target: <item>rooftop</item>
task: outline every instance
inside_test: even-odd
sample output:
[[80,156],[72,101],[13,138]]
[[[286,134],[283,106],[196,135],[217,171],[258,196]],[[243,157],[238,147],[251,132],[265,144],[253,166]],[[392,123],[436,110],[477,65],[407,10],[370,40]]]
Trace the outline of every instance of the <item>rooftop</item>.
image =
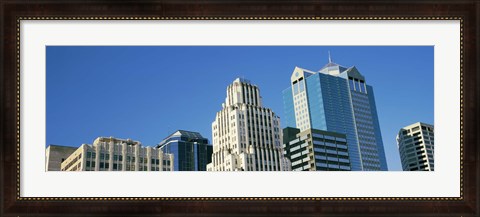
[[171,138],[178,137],[185,137],[189,139],[187,140],[208,140],[200,134],[201,133],[191,131],[183,130],[178,130],[168,136],[160,142],[157,146],[158,147],[159,147],[168,142]]

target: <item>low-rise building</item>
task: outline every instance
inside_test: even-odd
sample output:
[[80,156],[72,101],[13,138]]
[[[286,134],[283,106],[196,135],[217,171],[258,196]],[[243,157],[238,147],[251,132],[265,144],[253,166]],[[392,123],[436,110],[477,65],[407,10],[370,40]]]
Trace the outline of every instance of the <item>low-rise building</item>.
[[128,139],[121,139],[110,137],[98,137],[93,143],[92,145],[86,144],[81,145],[78,149],[69,156],[65,161],[61,163],[61,170],[64,171],[174,171],[173,154],[166,154],[160,149],[149,147],[142,147],[141,142]]
[[77,150],[77,147],[55,145],[51,144],[53,145],[49,145],[46,149],[45,156],[45,170],[48,171],[60,171],[61,169],[61,163],[67,159],[71,154]]
[[292,171],[350,171],[351,169],[346,136],[347,135],[338,133],[309,128],[303,131],[296,128],[288,127],[283,129],[283,146],[285,156],[291,161],[291,165]]

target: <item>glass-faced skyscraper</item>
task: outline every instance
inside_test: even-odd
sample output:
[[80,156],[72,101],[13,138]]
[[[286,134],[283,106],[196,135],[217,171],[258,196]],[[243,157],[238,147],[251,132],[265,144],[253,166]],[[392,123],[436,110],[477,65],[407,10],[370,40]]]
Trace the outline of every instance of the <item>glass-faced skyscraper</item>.
[[286,171],[290,170],[289,160],[284,157],[281,141],[280,118],[270,109],[262,106],[262,101],[259,88],[248,80],[237,78],[234,82],[227,87],[227,96],[221,110],[217,112],[215,120],[212,124],[213,149],[212,162],[207,167],[207,171]]
[[374,97],[373,88],[367,84],[363,75],[353,66],[348,68],[329,61],[330,62],[318,71],[312,71],[297,67],[294,70],[291,76],[291,86],[283,91],[283,96],[286,127],[294,127],[303,131],[311,128],[321,130],[339,133],[346,135],[349,156],[352,170],[387,170],[387,166]]

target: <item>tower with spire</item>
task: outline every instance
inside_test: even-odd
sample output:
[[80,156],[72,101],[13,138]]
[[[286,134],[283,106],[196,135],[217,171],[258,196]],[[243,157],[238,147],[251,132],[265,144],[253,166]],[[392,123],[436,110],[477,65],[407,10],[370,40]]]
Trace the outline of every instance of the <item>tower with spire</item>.
[[297,128],[301,131],[312,129],[334,132],[346,135],[349,156],[352,170],[387,170],[387,166],[372,86],[368,85],[365,78],[355,66],[346,67],[333,62],[329,51],[328,53],[328,63],[319,70],[314,71],[298,67],[295,67],[290,79],[291,86],[283,91],[284,109],[284,119],[287,127]]

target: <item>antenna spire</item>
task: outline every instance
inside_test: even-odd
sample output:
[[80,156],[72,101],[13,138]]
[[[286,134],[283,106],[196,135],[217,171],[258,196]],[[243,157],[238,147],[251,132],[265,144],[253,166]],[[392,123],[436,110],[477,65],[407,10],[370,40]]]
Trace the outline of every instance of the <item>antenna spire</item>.
[[332,62],[330,52],[329,50],[328,53],[329,63],[331,63]]

